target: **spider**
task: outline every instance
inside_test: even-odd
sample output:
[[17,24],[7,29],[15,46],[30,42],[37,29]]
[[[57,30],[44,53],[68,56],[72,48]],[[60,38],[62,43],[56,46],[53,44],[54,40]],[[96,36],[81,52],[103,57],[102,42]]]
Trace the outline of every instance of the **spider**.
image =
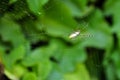
[[70,34],[69,37],[71,39],[76,37],[80,34],[80,30],[76,31]]

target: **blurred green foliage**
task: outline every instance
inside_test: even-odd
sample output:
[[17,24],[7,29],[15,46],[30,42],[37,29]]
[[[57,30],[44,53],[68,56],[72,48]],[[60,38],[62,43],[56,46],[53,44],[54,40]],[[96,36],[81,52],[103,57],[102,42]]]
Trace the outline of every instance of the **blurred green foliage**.
[[[120,57],[119,59],[120,53],[120,30],[119,28],[120,24],[119,19],[120,21],[120,0],[102,0],[104,1],[96,0],[0,0],[0,60],[4,65],[5,69],[4,74],[12,80],[120,80]],[[71,40],[69,37],[69,35],[76,30],[80,30],[80,35]]]

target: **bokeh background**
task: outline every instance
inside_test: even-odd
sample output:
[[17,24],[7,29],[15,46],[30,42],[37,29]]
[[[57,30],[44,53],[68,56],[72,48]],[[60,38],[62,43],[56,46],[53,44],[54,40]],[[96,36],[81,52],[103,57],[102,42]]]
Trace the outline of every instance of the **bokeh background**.
[[[58,80],[120,80],[120,28],[119,30],[120,24],[120,0],[0,0],[0,80]],[[77,31],[81,31],[79,35],[71,39],[68,37],[73,33]]]

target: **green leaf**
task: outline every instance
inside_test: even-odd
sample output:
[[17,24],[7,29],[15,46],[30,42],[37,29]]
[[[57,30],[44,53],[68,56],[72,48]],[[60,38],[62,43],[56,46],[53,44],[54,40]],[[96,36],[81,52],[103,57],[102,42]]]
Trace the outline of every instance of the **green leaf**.
[[59,65],[62,72],[66,73],[67,72],[71,72],[75,70],[75,65],[78,63],[83,63],[86,59],[87,56],[85,52],[84,47],[80,46],[82,45],[77,45],[77,46],[69,48],[67,48],[63,51],[64,53],[60,61],[60,64]]
[[[69,33],[74,29],[70,28],[69,28],[63,24],[59,24],[61,23],[54,21],[56,20],[48,19],[44,19],[46,20],[42,20],[44,21],[43,24],[45,26],[46,32],[50,35],[55,37],[59,37],[68,38]],[[74,23],[73,22],[73,24],[74,24]]]
[[[95,31],[88,31],[91,32],[85,35],[93,35],[91,37],[87,36],[89,37],[83,41],[85,42],[82,42],[82,45],[87,46],[91,46],[95,47],[100,48],[110,49],[112,46],[112,37],[109,35],[107,35],[101,31],[93,30]],[[108,45],[109,45],[109,46],[108,47]]]
[[22,66],[19,64],[17,66],[16,64],[13,68],[12,72],[15,76],[19,78],[23,77],[24,74],[27,73],[27,72],[26,68]]
[[[114,22],[112,30],[113,33],[116,33],[119,40],[119,43],[118,41],[120,47],[120,32],[119,28],[120,24],[119,21],[120,17],[119,13],[120,14],[119,8],[120,6],[120,1],[118,0],[114,1],[112,0],[108,2],[110,3],[109,4],[106,8],[106,13],[109,14],[107,13],[112,14],[113,18],[113,22]],[[112,6],[111,7],[111,5],[112,5]],[[109,7],[109,8],[108,9],[108,7]]]
[[111,56],[112,61],[113,60],[116,70],[117,75],[120,80],[120,60],[119,55],[120,57],[119,50],[116,50],[116,52],[115,50]]
[[[57,0],[59,1],[54,0],[50,0],[49,4],[46,4],[46,7],[48,7],[48,9],[45,8],[44,10],[45,12],[45,16],[44,14],[45,18],[45,19],[50,20],[51,20],[58,23],[59,24],[66,26],[66,28],[76,28],[77,24],[77,23],[73,18],[71,13],[69,9],[70,8],[66,6],[64,2]],[[57,14],[55,13],[58,12]],[[44,23],[44,20],[43,21]]]
[[87,6],[88,0],[73,0],[71,1],[77,5],[75,6],[78,6],[81,10],[85,10]]
[[84,64],[78,64],[76,70],[72,73],[68,73],[64,75],[65,80],[91,80],[88,72],[87,71],[87,70]]
[[85,39],[84,38],[83,45],[96,47],[101,48],[105,48],[110,49],[112,46],[112,42],[113,40],[111,36],[112,32],[108,25],[105,21],[103,17],[103,15],[100,10],[95,10],[93,14],[94,16],[95,17],[92,16],[88,19],[89,25],[87,29],[87,32],[82,33],[88,37]]
[[64,80],[64,78],[63,74],[60,70],[56,64],[53,64],[53,66],[52,70],[46,80]]
[[36,14],[39,14],[42,7],[44,5],[49,1],[47,0],[27,0],[28,6],[31,11]]
[[3,61],[5,65],[8,70],[12,71],[14,66],[17,62],[17,61],[22,60],[25,56],[26,51],[25,53],[25,47],[22,45],[16,48],[9,54],[8,55],[4,53],[3,60]]
[[7,42],[11,42],[14,47],[16,47],[20,45],[25,43],[25,39],[21,30],[20,26],[16,23],[8,16],[6,15],[7,16],[3,17],[0,23],[1,26],[0,33],[2,37],[3,41]]
[[10,0],[10,3],[13,3],[17,1],[18,0]]
[[77,17],[82,15],[82,11],[72,2],[69,0],[64,0],[64,2],[66,5],[66,6],[70,11],[72,15],[73,16]]
[[37,80],[37,75],[36,77],[35,73],[31,72],[27,73],[26,73],[23,78],[22,80]]
[[50,57],[54,57],[58,62],[61,61],[62,58],[65,50],[66,49],[66,45],[60,40],[56,39],[52,39],[50,42],[50,44],[48,48],[48,50],[51,50],[47,52],[50,54]]
[[33,66],[43,62],[43,61],[48,59],[49,55],[49,51],[47,51],[47,48],[43,48],[45,47],[41,48],[38,48],[34,50],[30,53],[29,52],[28,57],[27,55],[25,59],[24,57],[24,61],[23,59],[22,63],[25,67],[26,66]]
[[40,80],[46,80],[46,79],[50,73],[52,69],[52,65],[50,61],[46,60],[47,61],[44,61],[38,64],[37,69],[37,74],[39,75],[38,78]]
[[44,56],[45,57],[43,53],[41,53],[41,49],[39,48],[37,49],[32,52],[27,56],[26,55],[26,59],[25,57],[22,63],[24,66],[32,66],[38,64],[43,58],[44,60]]

